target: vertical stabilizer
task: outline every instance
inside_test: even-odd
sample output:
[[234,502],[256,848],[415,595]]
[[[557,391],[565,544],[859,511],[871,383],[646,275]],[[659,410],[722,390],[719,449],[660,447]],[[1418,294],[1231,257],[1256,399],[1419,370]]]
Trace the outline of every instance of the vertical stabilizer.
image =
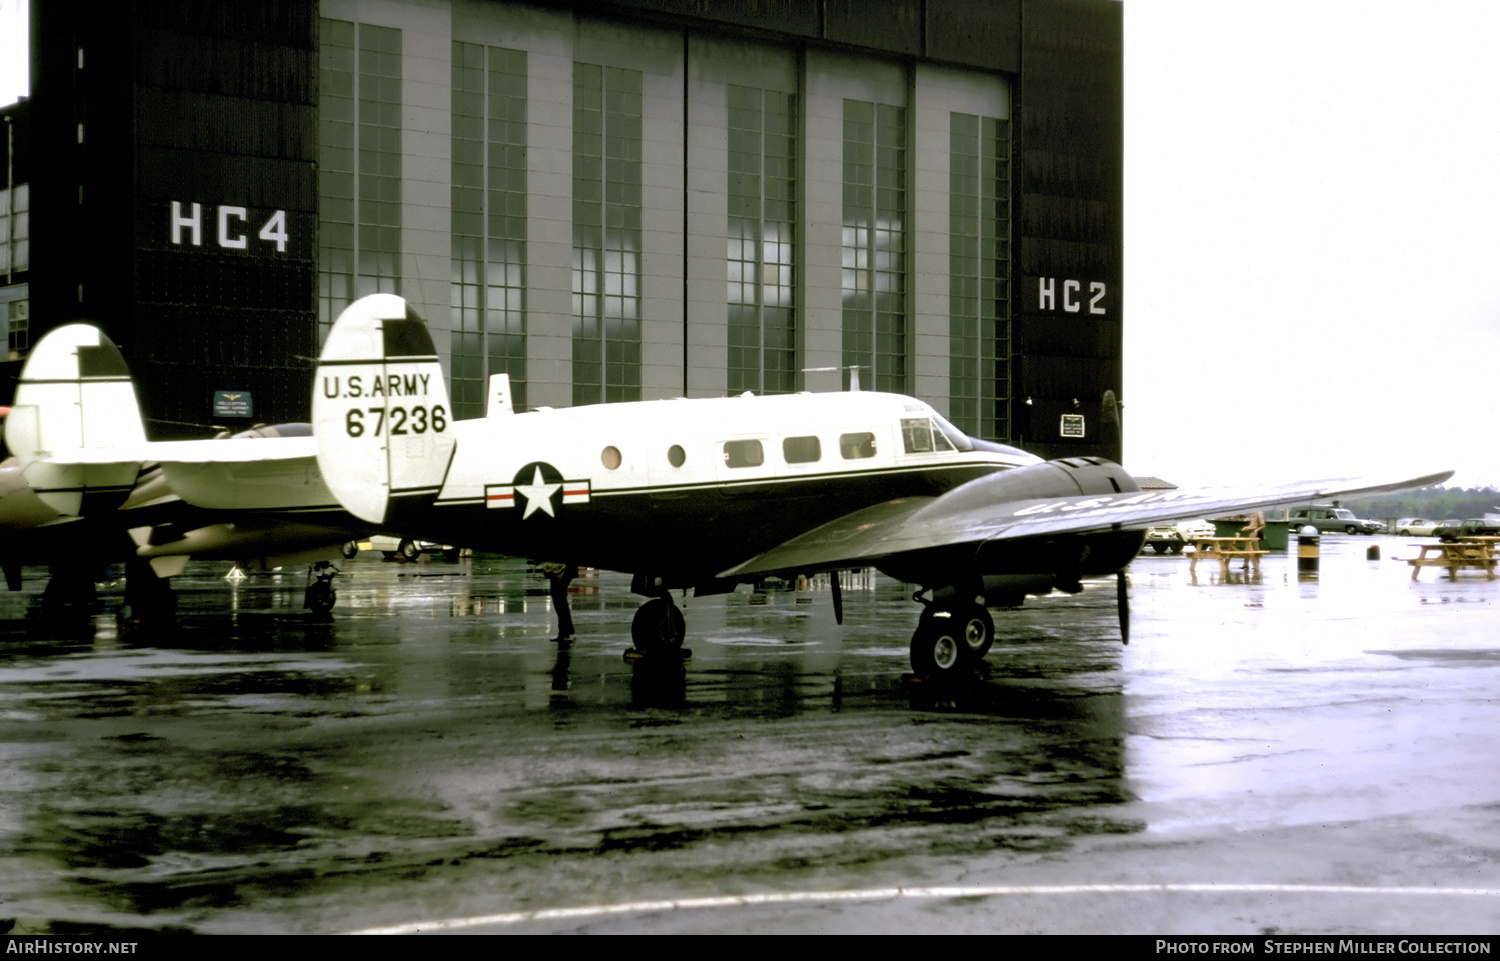
[[359,299],[345,309],[331,329],[321,354],[315,378],[312,411],[319,469],[330,491],[351,514],[387,529],[417,531],[409,527],[413,511],[432,504],[440,490],[455,448],[449,399],[433,341],[424,321],[398,295],[376,294]]
[[[136,481],[145,440],[139,405],[127,366],[117,347],[97,327],[72,323],[50,332],[35,345],[18,380],[13,410],[6,421],[6,444],[19,461],[27,482],[43,501],[64,515],[118,507]],[[118,451],[120,460],[110,463],[111,451]]]

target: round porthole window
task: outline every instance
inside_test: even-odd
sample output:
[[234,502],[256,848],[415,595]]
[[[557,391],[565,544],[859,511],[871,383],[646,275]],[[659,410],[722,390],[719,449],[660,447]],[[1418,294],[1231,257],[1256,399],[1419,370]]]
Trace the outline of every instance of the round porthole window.
[[622,456],[620,451],[615,446],[608,446],[601,452],[601,462],[608,470],[615,470],[619,468],[622,462]]
[[669,448],[668,455],[668,460],[673,467],[681,467],[685,463],[686,455],[684,449],[679,445],[674,445]]

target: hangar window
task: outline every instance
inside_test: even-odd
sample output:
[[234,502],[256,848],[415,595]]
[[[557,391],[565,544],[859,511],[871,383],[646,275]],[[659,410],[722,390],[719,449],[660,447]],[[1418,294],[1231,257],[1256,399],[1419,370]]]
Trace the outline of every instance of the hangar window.
[[875,457],[876,451],[875,436],[872,432],[844,433],[840,438],[840,446],[841,454],[844,459],[862,459]]
[[760,440],[736,440],[724,442],[724,458],[726,466],[732,468],[760,467],[764,462],[763,446]]
[[401,284],[403,151],[402,146],[403,107],[402,30],[371,24],[323,18],[320,22],[321,65],[319,69],[320,97],[318,109],[319,153],[319,337],[325,337],[337,315],[354,299],[375,292],[398,293]]
[[803,436],[801,437],[788,437],[783,440],[783,453],[785,461],[789,464],[810,463],[821,460],[821,446],[818,436]]
[[452,46],[451,254],[450,387],[454,414],[464,419],[484,414],[489,379],[498,372],[509,374],[513,409],[527,408],[525,291],[527,262],[527,52],[456,41]]
[[641,400],[641,306],[643,186],[642,72],[579,62],[573,65],[572,340],[573,401],[574,405]]
[[843,366],[869,370],[875,390],[903,393],[907,392],[906,239],[907,120],[904,106],[845,99],[843,104],[842,345]]
[[1011,335],[1009,290],[1010,260],[1010,120],[952,112],[950,116],[949,191],[949,416],[967,432],[984,437],[1005,437],[1010,433]]
[[727,235],[728,381],[730,394],[751,390],[761,394],[786,393],[796,390],[796,325],[794,296],[797,94],[746,86],[728,85],[728,231]]

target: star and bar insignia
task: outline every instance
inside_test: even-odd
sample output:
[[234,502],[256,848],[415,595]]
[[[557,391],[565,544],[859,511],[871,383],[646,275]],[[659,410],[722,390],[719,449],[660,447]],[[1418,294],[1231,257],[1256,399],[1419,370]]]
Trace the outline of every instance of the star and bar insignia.
[[544,462],[534,462],[521,468],[511,484],[485,486],[485,507],[492,509],[515,508],[520,503],[524,504],[522,519],[527,519],[539,511],[554,518],[562,505],[589,503],[592,483],[587,479],[566,480],[556,468]]

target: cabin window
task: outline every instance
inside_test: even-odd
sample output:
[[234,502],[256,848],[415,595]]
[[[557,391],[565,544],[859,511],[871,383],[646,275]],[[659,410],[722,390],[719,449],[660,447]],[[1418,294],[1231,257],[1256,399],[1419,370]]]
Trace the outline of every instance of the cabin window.
[[803,436],[801,437],[788,437],[783,440],[783,453],[786,463],[791,464],[810,463],[819,461],[821,457],[821,446],[818,436]]
[[761,440],[737,440],[724,442],[724,459],[727,467],[736,468],[758,467],[764,463],[764,454]]
[[876,453],[876,445],[875,436],[872,432],[844,433],[840,438],[840,449],[843,459],[862,459],[874,457]]
[[931,426],[928,418],[906,418],[901,421],[904,446],[906,453],[916,453],[929,452],[933,450],[933,443]]
[[685,462],[686,457],[684,449],[679,445],[672,445],[669,449],[667,453],[668,460],[672,467],[677,468],[682,467]]
[[611,445],[604,448],[601,454],[601,461],[604,467],[610,470],[615,470],[619,468],[622,462],[622,456],[620,451],[615,447]]

